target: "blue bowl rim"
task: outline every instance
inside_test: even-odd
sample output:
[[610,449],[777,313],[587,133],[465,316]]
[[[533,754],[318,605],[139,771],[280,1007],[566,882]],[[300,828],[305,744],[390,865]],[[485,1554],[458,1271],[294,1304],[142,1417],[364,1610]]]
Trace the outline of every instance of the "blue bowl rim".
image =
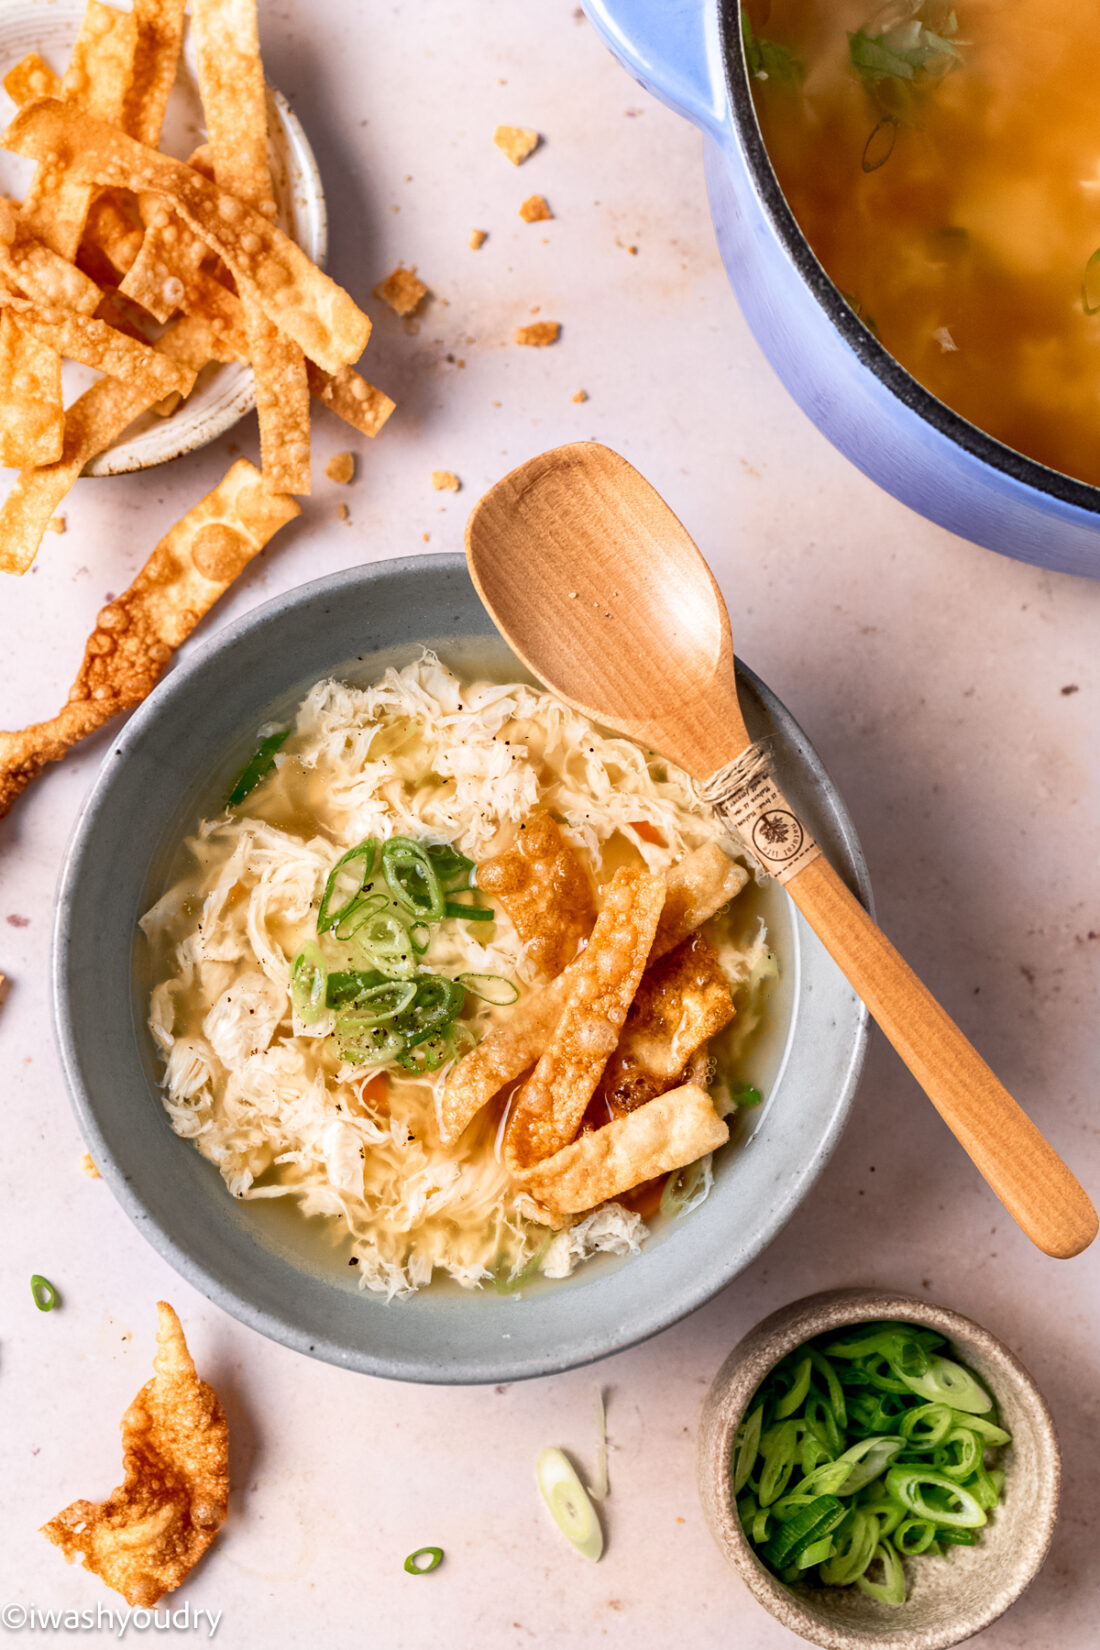
[[[301,602],[323,596],[332,601],[364,577],[400,577],[415,569],[469,577],[464,556],[456,552],[388,559],[334,572],[279,594],[218,629],[175,665],[124,725],[105,757],[74,824],[58,883],[51,955],[51,986],[54,1032],[67,1092],[89,1152],[126,1215],[163,1259],[195,1288],[243,1324],[279,1344],[329,1363],[373,1376],[427,1384],[455,1385],[497,1383],[560,1373],[592,1363],[646,1341],[697,1311],[759,1256],[792,1217],[826,1167],[848,1120],[866,1054],[870,1013],[859,1003],[856,1030],[826,1130],[734,1271],[715,1284],[702,1268],[699,1285],[647,1320],[610,1335],[600,1350],[580,1355],[550,1351],[537,1359],[499,1363],[487,1372],[456,1369],[444,1363],[396,1365],[389,1357],[363,1354],[317,1332],[310,1332],[256,1303],[214,1273],[169,1234],[115,1159],[82,1080],[72,1007],[66,996],[66,958],[71,890],[78,884],[101,804],[115,781],[130,737],[140,737],[165,706],[186,695],[191,679],[201,673],[211,656],[233,647],[247,632]],[[822,786],[836,809],[836,825],[851,863],[857,895],[873,912],[873,900],[865,857],[846,804],[799,724],[756,674],[738,658],[738,670],[782,717],[811,779]]]
[[745,58],[738,0],[717,0],[721,66],[734,132],[748,164],[748,171],[759,201],[790,260],[828,318],[860,360],[893,396],[957,447],[1016,482],[1091,514],[1100,514],[1100,488],[1035,461],[992,436],[956,412],[926,388],[896,360],[858,318],[818,260],[788,204],[767,151],[756,113]]

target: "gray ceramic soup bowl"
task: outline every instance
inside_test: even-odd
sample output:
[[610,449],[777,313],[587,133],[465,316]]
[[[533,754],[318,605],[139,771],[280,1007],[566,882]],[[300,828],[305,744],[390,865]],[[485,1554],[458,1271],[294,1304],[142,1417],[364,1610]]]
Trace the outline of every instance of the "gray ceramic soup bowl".
[[[150,965],[136,921],[165,887],[169,864],[182,838],[204,814],[217,813],[263,722],[288,717],[311,686],[326,675],[363,683],[429,644],[451,665],[506,679],[524,674],[491,626],[459,556],[426,556],[366,566],[324,578],[261,606],[190,653],[128,722],[108,756],[78,823],[59,891],[54,963],[56,1021],[64,1070],[89,1150],[125,1210],[169,1263],[240,1321],[295,1349],[372,1375],[441,1383],[497,1382],[561,1371],[628,1346],[663,1329],[706,1301],[762,1251],[805,1196],[836,1143],[849,1107],[865,1048],[865,1009],[784,895],[769,889],[768,920],[782,965],[759,1080],[768,1100],[719,1160],[714,1191],[701,1208],[652,1232],[640,1255],[617,1260],[599,1256],[566,1282],[540,1284],[518,1296],[443,1287],[391,1304],[358,1289],[299,1218],[270,1203],[241,1203],[230,1196],[215,1168],[172,1132],[158,1097],[159,1057],[146,1028]],[[869,898],[865,865],[847,813],[806,739],[785,709],[749,671],[739,682],[751,734],[773,739],[786,789],[841,872],[864,901]]]

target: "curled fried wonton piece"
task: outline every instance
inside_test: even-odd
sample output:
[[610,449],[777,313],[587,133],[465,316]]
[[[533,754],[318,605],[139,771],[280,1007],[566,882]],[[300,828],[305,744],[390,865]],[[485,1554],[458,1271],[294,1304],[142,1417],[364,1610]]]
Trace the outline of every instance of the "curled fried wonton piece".
[[519,1176],[524,1193],[520,1201],[521,1213],[545,1225],[560,1225],[568,1218],[615,1198],[650,1179],[682,1168],[726,1143],[730,1135],[727,1124],[717,1116],[710,1096],[699,1086],[691,1083],[668,1091],[598,1129],[585,1134]]
[[[445,1144],[456,1141],[480,1109],[508,1083],[517,1078],[542,1055],[559,1020],[574,971],[583,959],[577,957],[556,980],[525,995],[492,1031],[454,1066],[444,1082],[440,1108],[441,1136]],[[649,959],[664,956],[744,888],[749,874],[715,845],[708,844],[690,853],[665,875],[666,897]]]
[[613,876],[590,939],[571,974],[560,1019],[532,1075],[516,1099],[505,1137],[505,1157],[510,1167],[522,1170],[563,1148],[575,1135],[610,1056],[614,1050],[646,964],[665,897],[665,884],[660,876],[623,867]]
[[732,1020],[735,1012],[729,984],[713,946],[701,933],[695,933],[656,963],[647,967],[627,1016],[619,1044],[605,1068],[594,1100],[604,1101],[611,1116],[631,1111],[677,1084],[697,1051]]
[[176,1313],[169,1304],[159,1302],[155,1376],[141,1388],[121,1423],[125,1481],[101,1504],[78,1499],[44,1526],[42,1532],[72,1561],[77,1557],[133,1607],[151,1608],[166,1593],[178,1587],[212,1543],[227,1514],[229,1483],[227,1421],[220,1401],[212,1388],[198,1377]]
[[591,932],[596,919],[596,903],[589,877],[578,853],[546,809],[536,809],[520,824],[512,847],[480,863],[477,874],[478,886],[503,904],[537,969],[551,978],[559,975]]
[[129,588],[101,611],[67,704],[53,719],[16,732],[0,732],[0,818],[46,763],[60,759],[73,744],[146,697],[163,673],[174,652],[241,571],[281,526],[301,512],[293,498],[267,490],[259,471],[243,458],[234,464],[220,484],[165,535]]

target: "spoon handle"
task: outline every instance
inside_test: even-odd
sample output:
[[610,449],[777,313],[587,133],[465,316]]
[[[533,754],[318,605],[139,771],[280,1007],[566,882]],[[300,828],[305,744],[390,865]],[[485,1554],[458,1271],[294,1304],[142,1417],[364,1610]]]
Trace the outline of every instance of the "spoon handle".
[[1077,1179],[851,893],[825,858],[819,856],[786,882],[786,889],[996,1195],[1031,1240],[1049,1255],[1068,1259],[1087,1248],[1098,1232],[1097,1212]]

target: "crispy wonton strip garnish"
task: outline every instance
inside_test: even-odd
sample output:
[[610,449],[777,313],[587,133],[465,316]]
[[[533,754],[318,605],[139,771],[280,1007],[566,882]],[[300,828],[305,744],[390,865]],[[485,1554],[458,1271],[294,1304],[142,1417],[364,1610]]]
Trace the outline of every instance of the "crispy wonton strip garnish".
[[352,367],[346,367],[336,374],[329,375],[307,360],[307,377],[312,394],[339,417],[371,439],[377,435],[395,408],[395,403],[389,396],[366,381]]
[[223,1407],[214,1390],[198,1377],[177,1316],[167,1303],[159,1302],[154,1377],[144,1385],[124,1415],[121,1426],[125,1479],[102,1505],[77,1500],[44,1526],[42,1531],[71,1561],[76,1558],[135,1607],[148,1609],[181,1584],[211,1544],[228,1513],[229,1474],[228,1427]]
[[477,886],[504,905],[531,962],[546,976],[555,978],[576,955],[580,944],[590,935],[596,919],[596,902],[587,872],[577,850],[565,837],[554,818],[544,809],[535,809],[519,826],[514,843],[505,851],[481,862],[477,872]]
[[632,1110],[687,1079],[685,1073],[693,1056],[730,1023],[735,1013],[729,984],[716,951],[704,935],[697,931],[659,961],[648,964],[628,1014],[620,1040],[604,1071],[595,1095],[593,1111],[602,1123],[601,1102],[613,1117]]
[[666,899],[650,959],[652,963],[671,950],[713,916],[745,887],[750,877],[744,867],[729,858],[715,842],[704,845],[685,857],[668,873]]
[[62,452],[64,425],[59,355],[36,334],[23,330],[11,308],[0,309],[0,465],[19,468],[54,463]]
[[137,38],[132,78],[120,123],[125,131],[140,142],[154,148],[158,147],[168,98],[176,77],[181,44],[186,0],[134,0],[133,11],[137,29]]
[[190,388],[194,374],[157,350],[121,333],[103,320],[83,316],[55,306],[43,305],[0,293],[0,308],[10,314],[19,330],[60,355],[125,382],[135,394],[152,402],[173,390],[184,392]]
[[666,894],[662,877],[624,867],[613,876],[586,949],[580,954],[571,973],[560,1020],[530,1079],[517,1096],[505,1137],[505,1157],[512,1169],[524,1169],[560,1150],[573,1139],[608,1060],[616,1046],[648,957]]
[[62,83],[38,54],[31,51],[4,76],[2,87],[15,104],[21,105],[36,98],[47,96],[58,97],[62,95]]
[[519,1201],[521,1213],[550,1226],[615,1198],[650,1179],[682,1168],[724,1145],[730,1136],[727,1124],[717,1116],[710,1095],[694,1083],[664,1093],[616,1120],[585,1134],[519,1177],[525,1195]]
[[[260,53],[255,0],[192,0],[192,25],[199,83],[217,184],[223,191],[272,219],[276,208],[268,162],[267,139],[267,95]],[[303,350],[246,297],[246,319],[254,378],[263,471],[271,486],[301,495],[310,492],[309,390]]]
[[218,189],[195,170],[135,142],[116,129],[58,101],[44,98],[18,112],[3,137],[3,146],[34,160],[56,153],[58,166],[75,181],[161,193],[174,209],[226,263],[245,302],[255,301],[273,323],[295,340],[316,363],[333,374],[358,359],[369,337],[370,321],[342,288],[321,272],[291,240],[268,219]]
[[[88,0],[82,26],[62,84],[61,99],[102,122],[119,121],[132,78],[137,40],[137,26],[133,14],[101,4],[99,0]],[[39,162],[23,203],[22,216],[30,231],[59,254],[72,262],[76,254],[97,179],[78,180],[68,175],[50,146],[34,158]],[[45,100],[59,107],[66,106],[54,100]]]
[[[44,468],[24,468],[0,510],[0,572],[21,575],[32,565],[48,523],[91,458],[107,449],[140,414],[148,409],[150,401],[114,378],[105,378],[93,385],[65,411],[63,457]],[[211,359],[223,361],[239,359],[245,342],[235,335],[230,317],[185,317],[162,335],[156,350],[187,370],[192,377]]]
[[163,673],[173,653],[243,569],[281,526],[301,513],[291,497],[270,492],[256,468],[243,459],[236,462],[216,489],[199,502],[162,540],[128,589],[101,611],[67,704],[53,720],[14,733],[0,732],[0,818],[46,763],[60,759],[73,744],[146,697]]
[[0,278],[37,301],[61,305],[85,314],[92,314],[101,300],[100,288],[92,280],[33,236],[23,223],[16,209],[9,202],[0,202]]
[[142,244],[144,228],[132,205],[132,197],[122,191],[106,190],[98,194],[90,206],[77,255],[78,267],[100,286],[115,286],[133,265]]
[[[557,980],[524,995],[493,1030],[454,1066],[444,1082],[440,1107],[440,1130],[445,1145],[457,1140],[481,1108],[507,1083],[517,1078],[541,1056],[561,1016],[566,993],[579,957]],[[686,856],[665,875],[666,899],[650,956],[651,961],[673,948],[731,899],[746,883],[749,875],[714,844],[707,844]],[[671,924],[665,916],[670,910],[674,914]]]

